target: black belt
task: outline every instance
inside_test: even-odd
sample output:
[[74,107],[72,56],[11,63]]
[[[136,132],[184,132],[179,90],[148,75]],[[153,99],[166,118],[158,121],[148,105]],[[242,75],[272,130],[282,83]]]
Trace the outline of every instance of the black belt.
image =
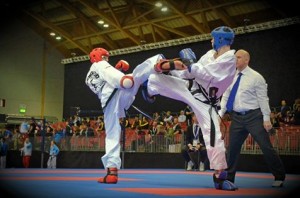
[[112,98],[115,94],[118,89],[119,88],[115,88],[107,100],[103,108],[102,109],[104,110]]
[[250,113],[256,111],[254,110],[259,110],[257,109],[253,109],[251,110],[239,112],[233,111],[234,114],[239,115],[246,115]]

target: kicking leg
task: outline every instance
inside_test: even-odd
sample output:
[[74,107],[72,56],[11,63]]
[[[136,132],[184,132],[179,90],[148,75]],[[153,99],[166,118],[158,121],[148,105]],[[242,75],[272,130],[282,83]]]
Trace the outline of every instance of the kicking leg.
[[188,104],[191,103],[188,101],[192,100],[196,100],[195,99],[188,89],[188,81],[186,81],[182,79],[168,75],[160,74],[151,74],[149,78],[147,86],[149,96],[161,95],[176,100],[184,102]]

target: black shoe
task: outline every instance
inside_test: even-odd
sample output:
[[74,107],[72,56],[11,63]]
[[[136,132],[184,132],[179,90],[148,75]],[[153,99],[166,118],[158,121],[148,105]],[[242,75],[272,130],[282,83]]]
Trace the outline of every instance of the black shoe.
[[272,185],[272,187],[279,187],[277,188],[283,187],[283,181],[281,180],[275,180]]

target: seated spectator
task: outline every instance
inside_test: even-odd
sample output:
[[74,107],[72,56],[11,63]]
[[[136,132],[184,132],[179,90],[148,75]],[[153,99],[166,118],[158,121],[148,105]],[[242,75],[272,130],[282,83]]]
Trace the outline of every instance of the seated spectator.
[[138,137],[142,137],[143,136],[146,134],[146,130],[142,129],[142,127],[141,126],[137,126],[135,131]]
[[158,131],[158,122],[157,120],[153,120],[151,124],[151,126],[149,126],[149,129],[148,134],[150,139],[149,142],[152,143],[153,143],[154,140],[156,135],[157,135]]
[[295,101],[293,105],[292,111],[294,112],[298,110],[297,109],[300,105],[300,98],[296,98],[298,99],[295,99]]
[[149,123],[146,117],[144,116],[143,115],[142,119],[139,120],[139,127],[144,130],[148,130],[149,128]]
[[300,125],[300,103],[299,106],[298,104],[296,108],[295,106],[295,109],[292,123],[295,125]]
[[137,116],[135,116],[133,121],[131,123],[130,128],[135,130],[138,125],[139,127],[139,117]]
[[165,137],[170,138],[174,137],[174,131],[173,127],[172,122],[168,121],[164,124],[167,124],[165,126],[166,134],[165,132]]
[[65,125],[66,125],[64,130],[65,136],[69,137],[73,136],[72,126],[71,125],[68,119],[65,123]]
[[131,147],[132,149],[130,150],[135,151],[139,151],[137,150],[140,146],[144,146],[145,142],[146,131],[140,128],[142,127],[138,126],[137,126],[135,130],[136,137],[131,143]]
[[192,120],[193,124],[189,126],[188,127],[186,134],[186,141],[184,146],[182,150],[182,154],[184,158],[187,163],[187,170],[198,169],[201,171],[205,171],[205,162],[208,158],[207,157],[207,153],[203,136],[200,126],[198,126],[198,122],[196,117],[193,113],[192,118]]
[[90,137],[94,136],[94,131],[90,126],[88,122],[89,121],[83,121],[80,127],[81,129],[79,133],[79,136],[84,137]]
[[149,128],[149,133],[152,137],[156,135],[158,131],[157,126],[158,126],[158,122],[155,120],[154,119],[150,127]]
[[181,126],[177,117],[174,117],[173,123],[172,127],[174,132],[173,134],[175,135],[180,134],[182,134],[182,130]]
[[37,131],[37,124],[34,118],[35,117],[31,117],[31,119],[29,125],[29,132],[28,130],[29,134],[29,137],[34,137]]
[[173,117],[171,113],[171,111],[167,111],[166,114],[163,119],[164,123],[168,122],[173,123]]
[[270,116],[270,120],[272,124],[273,127],[275,128],[279,128],[280,126],[280,122],[277,116],[278,115],[273,112],[271,112]]
[[126,117],[127,118],[122,118],[121,121],[122,125],[123,123],[125,128],[129,128],[130,127],[130,123],[128,118]]
[[94,129],[89,125],[91,124],[87,123],[86,130],[86,137],[94,137],[95,136]]
[[163,136],[165,136],[166,132],[167,134],[166,127],[164,125],[160,125],[160,123],[157,127],[157,131],[156,135]]
[[289,124],[290,120],[289,118],[289,114],[291,110],[292,109],[288,106],[287,105],[286,100],[282,100],[281,103],[280,111],[277,115],[281,123],[282,122],[286,124]]
[[74,115],[72,121],[74,122],[70,125],[78,126],[79,127],[81,125],[82,121],[81,117],[77,116],[79,115]]
[[162,116],[157,112],[155,112],[153,116],[153,120],[157,121],[157,123],[159,123],[163,122]]
[[179,115],[178,117],[178,121],[181,125],[181,123],[186,123],[187,121],[186,116],[184,110],[181,110]]
[[[106,129],[105,128],[105,127],[103,119],[99,116],[97,122],[97,130],[101,131]],[[129,125],[127,122],[125,127],[129,127],[126,125]],[[128,122],[127,118],[126,121]]]
[[46,131],[45,136],[49,137],[53,136],[53,129],[49,124],[46,128]]

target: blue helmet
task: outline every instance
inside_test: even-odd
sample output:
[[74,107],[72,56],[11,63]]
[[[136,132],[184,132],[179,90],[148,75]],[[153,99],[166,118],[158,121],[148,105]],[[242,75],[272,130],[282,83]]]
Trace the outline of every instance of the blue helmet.
[[214,38],[214,42],[213,47],[216,51],[221,47],[227,45],[231,45],[233,43],[235,34],[234,35],[234,31],[230,28],[226,26],[222,26],[215,28],[211,33],[212,37]]

